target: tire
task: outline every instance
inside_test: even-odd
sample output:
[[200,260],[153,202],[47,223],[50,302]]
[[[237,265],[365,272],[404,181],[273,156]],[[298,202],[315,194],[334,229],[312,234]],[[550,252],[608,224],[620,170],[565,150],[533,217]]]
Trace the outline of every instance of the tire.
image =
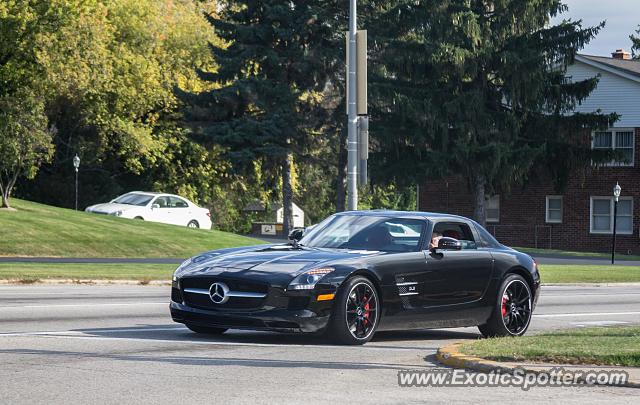
[[144,221],[145,220],[141,217],[139,216],[137,216],[133,219],[136,220],[140,220]]
[[508,274],[501,284],[491,316],[486,324],[478,326],[481,333],[484,337],[521,336],[527,331],[530,324],[532,313],[532,294],[529,286],[525,279],[521,276],[516,274]]
[[327,331],[328,337],[335,343],[345,345],[361,345],[371,340],[378,326],[381,310],[378,291],[371,281],[364,277],[358,276],[347,280],[341,287],[335,299],[333,313]]
[[206,327],[190,324],[185,324],[186,327],[195,333],[213,335],[218,335],[222,334],[228,330],[227,328]]
[[191,220],[187,225],[188,228],[199,229],[199,225],[197,221],[195,220]]

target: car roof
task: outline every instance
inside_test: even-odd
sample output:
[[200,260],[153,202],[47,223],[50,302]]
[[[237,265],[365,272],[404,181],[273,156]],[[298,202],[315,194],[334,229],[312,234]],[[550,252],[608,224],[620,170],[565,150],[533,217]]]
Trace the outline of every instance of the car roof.
[[383,216],[403,218],[418,218],[431,220],[452,219],[470,221],[470,219],[468,218],[456,215],[443,213],[425,212],[419,211],[408,211],[386,210],[380,209],[378,210],[346,211],[336,214],[339,215],[374,216]]
[[177,197],[186,200],[188,200],[184,197],[180,196],[176,194],[165,193],[157,192],[137,191],[131,191],[124,194],[130,194],[134,193],[139,194],[153,196],[170,196]]

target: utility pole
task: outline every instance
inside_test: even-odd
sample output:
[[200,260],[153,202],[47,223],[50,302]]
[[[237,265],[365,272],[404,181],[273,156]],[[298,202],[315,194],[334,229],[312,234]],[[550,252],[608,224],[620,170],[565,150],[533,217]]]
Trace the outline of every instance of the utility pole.
[[356,0],[350,0],[348,41],[348,48],[347,52],[348,58],[347,64],[348,68],[347,92],[348,98],[347,102],[348,110],[348,129],[347,152],[348,156],[347,169],[347,210],[357,210],[358,202],[357,177],[358,157],[358,134],[357,124],[358,120],[357,109],[357,40],[357,9]]
[[347,104],[348,123],[347,160],[347,210],[358,210],[358,186],[366,185],[368,175],[367,171],[369,128],[367,101],[367,30],[357,30],[357,7],[356,0],[350,0],[349,29],[347,36]]

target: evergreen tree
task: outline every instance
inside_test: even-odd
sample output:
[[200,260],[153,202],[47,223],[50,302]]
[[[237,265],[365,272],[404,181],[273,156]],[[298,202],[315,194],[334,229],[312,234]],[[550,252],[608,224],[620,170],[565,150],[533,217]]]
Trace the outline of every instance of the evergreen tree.
[[371,95],[373,116],[372,133],[380,149],[371,158],[373,175],[401,183],[418,183],[428,178],[459,174],[465,178],[473,194],[474,216],[481,223],[485,222],[484,202],[486,194],[509,191],[514,185],[525,183],[535,167],[550,167],[556,184],[561,188],[572,168],[591,161],[594,155],[582,139],[590,128],[606,127],[616,119],[616,115],[578,114],[571,112],[576,104],[587,97],[597,84],[597,78],[574,82],[565,77],[566,68],[574,61],[576,53],[596,35],[602,26],[583,28],[580,21],[566,21],[550,26],[550,19],[567,10],[560,0],[387,0],[371,2],[369,12],[375,47],[372,51]]
[[210,45],[219,68],[213,72],[201,72],[201,77],[212,84],[213,90],[185,96],[192,105],[190,116],[198,136],[205,141],[217,143],[227,148],[237,168],[252,167],[256,160],[266,161],[267,167],[279,166],[281,171],[284,212],[284,232],[288,232],[292,224],[292,204],[291,168],[293,155],[305,155],[305,150],[313,141],[310,130],[320,124],[321,108],[317,95],[324,90],[331,73],[336,69],[335,49],[343,35],[341,28],[344,24],[338,17],[341,4],[336,0],[236,0],[222,5],[219,15],[209,15],[209,20],[217,35],[227,42],[227,46]]
[[634,59],[640,59],[640,25],[639,28],[635,31],[638,36],[632,35],[630,35],[630,39],[631,39],[633,44],[632,47],[632,52]]

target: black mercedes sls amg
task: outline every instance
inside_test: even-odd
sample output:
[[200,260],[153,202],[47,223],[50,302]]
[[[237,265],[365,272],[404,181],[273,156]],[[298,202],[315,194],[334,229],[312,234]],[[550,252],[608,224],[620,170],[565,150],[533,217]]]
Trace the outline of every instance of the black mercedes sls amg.
[[463,217],[434,213],[379,211],[358,211],[334,214],[305,233],[300,240],[293,240],[288,244],[264,245],[211,251],[191,258],[180,265],[173,276],[170,309],[173,320],[198,333],[219,334],[230,328],[271,330],[289,332],[325,333],[336,342],[344,344],[363,344],[370,340],[377,330],[478,326],[483,336],[520,336],[527,330],[539,295],[540,279],[536,263],[530,256],[502,245],[478,223]]

